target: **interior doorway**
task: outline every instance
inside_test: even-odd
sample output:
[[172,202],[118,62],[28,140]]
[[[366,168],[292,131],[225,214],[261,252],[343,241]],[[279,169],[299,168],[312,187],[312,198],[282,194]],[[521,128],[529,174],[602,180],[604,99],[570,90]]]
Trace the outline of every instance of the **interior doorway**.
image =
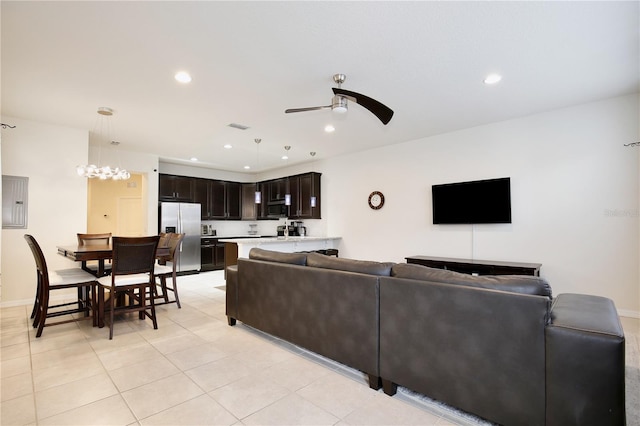
[[116,236],[146,236],[147,222],[147,208],[144,202],[146,195],[145,187],[146,183],[146,176],[142,174],[131,173],[131,178],[125,181],[119,181],[92,179],[88,180],[87,233],[111,233]]

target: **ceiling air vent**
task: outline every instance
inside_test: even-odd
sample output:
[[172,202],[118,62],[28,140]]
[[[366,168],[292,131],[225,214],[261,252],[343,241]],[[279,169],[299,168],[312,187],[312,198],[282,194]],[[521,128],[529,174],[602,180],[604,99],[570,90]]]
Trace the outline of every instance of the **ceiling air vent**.
[[231,123],[227,126],[230,127],[235,128],[241,130],[246,130],[250,127],[241,124],[235,123]]

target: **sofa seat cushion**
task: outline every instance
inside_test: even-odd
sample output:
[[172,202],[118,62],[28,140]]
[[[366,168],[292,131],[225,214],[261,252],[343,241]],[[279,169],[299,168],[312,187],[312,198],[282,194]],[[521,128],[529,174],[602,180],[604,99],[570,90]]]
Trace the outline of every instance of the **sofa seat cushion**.
[[388,262],[367,261],[333,257],[324,255],[317,253],[307,253],[307,266],[328,269],[330,269],[381,276],[390,276],[391,270],[394,263]]
[[435,268],[414,264],[395,264],[391,271],[391,276],[396,277],[469,286],[525,294],[552,297],[552,290],[547,281],[540,277],[520,275],[497,275],[475,276],[442,269]]
[[307,253],[289,253],[266,250],[255,247],[250,250],[249,255],[250,259],[283,263],[305,266],[307,262]]

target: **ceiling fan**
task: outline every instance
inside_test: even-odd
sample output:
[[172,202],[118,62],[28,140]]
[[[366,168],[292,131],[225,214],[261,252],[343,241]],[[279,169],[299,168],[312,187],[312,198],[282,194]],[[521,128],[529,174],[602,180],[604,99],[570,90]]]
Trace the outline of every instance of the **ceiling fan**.
[[341,85],[346,79],[346,74],[334,74],[333,79],[338,86],[337,88],[332,88],[334,94],[331,105],[311,107],[286,109],[284,113],[291,113],[318,110],[329,108],[338,113],[343,113],[347,112],[347,102],[350,101],[361,105],[372,113],[385,125],[390,121],[394,113],[391,109],[374,99],[359,93],[342,89]]

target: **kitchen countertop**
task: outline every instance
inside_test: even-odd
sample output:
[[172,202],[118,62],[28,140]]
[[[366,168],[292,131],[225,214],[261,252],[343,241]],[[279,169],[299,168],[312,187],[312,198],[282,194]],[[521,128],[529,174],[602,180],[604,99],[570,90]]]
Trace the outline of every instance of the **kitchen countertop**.
[[[248,258],[251,249],[257,247],[268,250],[293,253],[294,252],[313,251],[331,249],[337,249],[340,244],[341,237],[295,236],[289,237],[271,237],[249,238],[232,238],[218,240],[224,243],[234,244],[237,248],[237,258]],[[236,258],[232,260],[225,257],[225,267],[236,263]]]
[[[238,234],[237,234],[225,236],[219,235],[201,235],[201,238],[208,238],[227,239],[236,239],[257,238],[262,238],[264,237],[260,235]],[[264,236],[265,237],[273,237],[271,236]]]
[[242,243],[254,244],[259,243],[278,243],[297,242],[312,241],[316,241],[337,240],[342,238],[340,237],[327,237],[305,236],[291,236],[289,237],[259,237],[250,239],[242,238],[234,238],[222,239],[221,242]]

